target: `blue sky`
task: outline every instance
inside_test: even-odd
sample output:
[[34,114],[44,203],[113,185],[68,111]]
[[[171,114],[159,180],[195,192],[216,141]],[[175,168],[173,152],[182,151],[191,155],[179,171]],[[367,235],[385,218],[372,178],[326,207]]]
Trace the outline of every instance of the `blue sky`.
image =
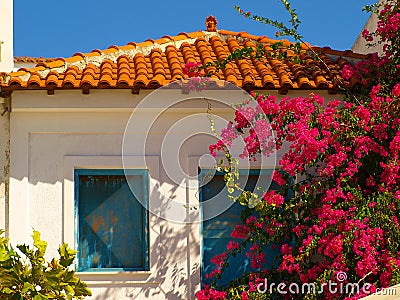
[[[14,5],[14,56],[51,57],[68,57],[77,52],[89,52],[95,49],[105,49],[112,45],[124,45],[130,42],[141,42],[150,38],[156,39],[166,35],[175,35],[181,32],[190,32],[205,29],[205,18],[212,13],[218,20],[217,28],[235,31],[246,31],[253,34],[274,37],[275,29],[240,16],[234,9],[233,5],[239,5],[246,11],[250,11],[266,17],[274,18],[287,22],[290,16],[282,9],[279,0],[205,0],[197,2],[191,1],[157,1],[117,0],[113,1],[97,0],[15,0]],[[325,46],[340,50],[350,49],[369,16],[361,11],[362,5],[374,3],[370,0],[361,1],[355,0],[291,0],[292,6],[296,9],[301,21],[300,31],[305,40],[314,45]]]

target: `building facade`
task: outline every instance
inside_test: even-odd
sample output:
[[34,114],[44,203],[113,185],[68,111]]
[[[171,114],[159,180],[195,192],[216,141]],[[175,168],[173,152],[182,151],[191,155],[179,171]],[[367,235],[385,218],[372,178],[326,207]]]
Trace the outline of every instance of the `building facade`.
[[[38,230],[49,243],[48,257],[56,256],[59,243],[66,242],[78,250],[76,265],[79,275],[93,291],[93,299],[192,299],[203,281],[211,246],[224,239],[223,232],[239,218],[231,209],[225,192],[217,190],[217,175],[212,171],[216,161],[209,154],[208,146],[216,141],[210,126],[210,115],[219,129],[235,116],[231,105],[247,99],[251,90],[270,93],[280,97],[308,96],[310,92],[319,93],[328,100],[339,97],[336,83],[344,64],[362,59],[362,55],[325,48],[312,47],[330,68],[330,73],[314,62],[308,51],[310,45],[302,45],[301,64],[280,61],[272,57],[259,60],[252,57],[232,60],[224,70],[206,69],[211,75],[206,88],[199,91],[186,85],[190,82],[185,70],[188,64],[207,63],[227,58],[233,50],[261,45],[268,52],[275,41],[267,37],[216,29],[214,18],[208,18],[205,30],[120,46],[71,57],[40,62],[34,68],[12,71],[12,60],[4,67],[1,79],[0,118],[0,192],[1,224],[13,243],[29,241],[32,229]],[[242,170],[258,170],[261,177],[268,178],[280,157],[278,153],[273,159],[249,165],[243,162]],[[283,40],[284,47],[290,44]]]

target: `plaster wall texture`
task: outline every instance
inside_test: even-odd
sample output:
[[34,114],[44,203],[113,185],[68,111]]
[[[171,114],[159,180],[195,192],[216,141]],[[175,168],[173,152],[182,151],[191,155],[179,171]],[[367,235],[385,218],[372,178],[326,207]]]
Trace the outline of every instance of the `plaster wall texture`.
[[[383,54],[383,46],[379,44],[375,46],[368,47],[366,41],[363,37],[361,32],[358,36],[351,49],[352,51],[356,53],[365,54],[377,52],[379,56]],[[378,20],[377,15],[373,13],[367,21],[362,30],[362,31],[367,30],[370,32],[374,32],[377,28]],[[386,0],[380,0],[379,3],[381,4]]]
[[0,103],[3,102],[3,104],[0,104],[0,229],[6,229],[8,224],[6,215],[7,211],[8,187],[9,172],[10,136],[10,123],[9,112],[4,109],[8,106],[8,99],[0,98]]

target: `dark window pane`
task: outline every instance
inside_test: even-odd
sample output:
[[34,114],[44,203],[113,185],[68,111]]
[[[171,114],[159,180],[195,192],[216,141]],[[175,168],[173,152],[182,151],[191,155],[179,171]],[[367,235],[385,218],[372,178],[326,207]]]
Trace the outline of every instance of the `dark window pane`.
[[[78,263],[79,271],[96,268],[100,269],[107,268],[145,269],[147,238],[147,222],[145,209],[138,200],[146,196],[144,191],[145,181],[143,175],[129,175],[128,179],[134,192],[132,192],[122,171],[110,173],[121,173],[119,174],[106,175],[98,174],[99,170],[93,174],[88,171],[78,175],[79,181],[77,205],[78,211]],[[111,171],[105,169],[104,174]]]

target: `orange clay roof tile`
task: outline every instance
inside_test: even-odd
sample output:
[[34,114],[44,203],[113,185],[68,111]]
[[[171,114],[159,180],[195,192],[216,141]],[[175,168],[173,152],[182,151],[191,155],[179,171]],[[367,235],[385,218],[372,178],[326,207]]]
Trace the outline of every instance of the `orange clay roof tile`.
[[8,86],[22,86],[26,85],[26,81],[25,83],[21,78],[17,77],[15,77],[11,79],[8,84],[10,85]]
[[45,67],[49,68],[49,69],[61,67],[65,65],[65,60],[61,58],[55,60],[54,61],[48,62],[45,65]]
[[101,51],[103,52],[101,53],[106,54],[112,54],[118,51],[118,49],[113,48],[109,48]]
[[194,38],[204,37],[205,35],[205,33],[200,31],[196,32],[189,33],[187,34],[189,38],[195,39]]
[[126,44],[128,45],[120,46],[120,50],[125,51],[133,50],[136,46],[136,43],[135,45],[131,44]]
[[86,57],[94,57],[99,56],[101,55],[101,51],[96,49],[97,50],[94,50],[89,53],[85,54]]
[[53,84],[57,86],[59,82],[58,79],[58,74],[55,72],[50,72],[46,77],[46,85]]
[[36,64],[42,62],[50,62],[56,59],[52,58],[35,57],[21,56],[15,56],[14,59],[14,63],[32,63]]
[[74,55],[74,56],[67,58],[65,58],[65,62],[70,63],[78,62],[83,60],[84,58],[83,56],[79,55]]
[[[9,91],[20,89],[82,89],[86,91],[91,88],[126,88],[137,90],[141,88],[152,89],[169,84],[175,80],[187,78],[183,71],[185,64],[189,62],[212,63],[217,60],[226,59],[232,51],[249,47],[255,49],[261,44],[266,51],[272,51],[271,44],[281,41],[286,47],[291,44],[289,41],[272,39],[265,36],[258,36],[243,32],[237,32],[225,30],[217,30],[216,32],[200,31],[188,33],[182,32],[175,36],[165,36],[155,40],[149,39],[141,43],[129,43],[123,46],[112,46],[104,50],[94,50],[88,54],[78,53],[68,58],[56,58],[52,59],[21,57],[15,58],[15,62],[28,62],[37,64],[35,68],[25,69],[3,75],[0,83],[2,90]],[[340,76],[343,66],[350,61],[367,58],[366,56],[347,51],[340,51],[312,46],[304,42],[301,46],[302,51],[299,56],[301,63],[297,64],[292,61],[285,62],[269,56],[259,60],[253,56],[235,60],[227,63],[224,69],[218,70],[214,67],[207,67],[205,71],[210,73],[212,78],[228,81],[244,88],[285,90],[290,89],[334,89],[336,85],[335,76]],[[323,61],[331,70],[330,75],[319,63],[314,60],[310,54],[311,49],[319,54]],[[295,57],[293,51],[287,51],[289,57]]]
[[45,82],[38,73],[32,73],[30,77],[28,81],[27,80],[27,85],[33,87],[39,87],[43,86]]
[[175,36],[174,36],[171,38],[175,41],[179,41],[186,40],[190,37],[185,33],[180,33],[179,35]]

